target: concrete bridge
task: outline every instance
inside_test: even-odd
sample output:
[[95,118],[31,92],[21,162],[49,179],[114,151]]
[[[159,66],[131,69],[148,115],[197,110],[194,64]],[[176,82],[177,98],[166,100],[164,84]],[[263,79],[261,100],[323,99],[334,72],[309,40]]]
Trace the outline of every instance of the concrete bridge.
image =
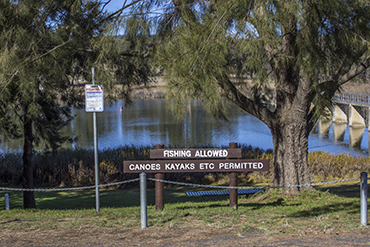
[[[333,99],[334,104],[332,108],[328,110],[330,116],[321,118],[318,123],[318,127],[319,133],[324,135],[328,133],[332,124],[333,126],[333,138],[335,141],[342,142],[343,141],[345,132],[348,125],[349,133],[349,146],[353,148],[354,147],[360,148],[365,128],[369,129],[370,121],[370,96],[366,95],[349,93],[336,93]],[[368,132],[369,136],[370,134],[369,130]],[[370,142],[368,146],[370,147]]]
[[335,123],[347,123],[351,127],[369,127],[369,119],[370,99],[370,95],[365,95],[349,93],[336,93],[332,100],[335,102],[334,108],[332,111],[332,121]]

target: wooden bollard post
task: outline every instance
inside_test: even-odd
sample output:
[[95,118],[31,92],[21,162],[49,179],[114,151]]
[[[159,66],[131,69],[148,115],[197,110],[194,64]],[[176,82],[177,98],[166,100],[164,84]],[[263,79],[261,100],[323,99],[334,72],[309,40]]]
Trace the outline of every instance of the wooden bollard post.
[[[230,187],[229,192],[229,207],[232,208],[237,209],[238,207],[238,194],[237,189],[231,189]],[[237,177],[237,173],[233,172],[229,174],[229,186],[232,187],[237,187],[238,185]],[[237,143],[229,143],[229,149],[237,148]]]
[[[164,206],[164,183],[159,181],[155,181],[155,199],[156,211],[160,211],[163,210]],[[164,174],[162,173],[156,173],[155,175],[155,179],[162,180],[164,179]],[[165,145],[161,144],[156,144],[155,146],[154,144],[154,149],[163,149]]]

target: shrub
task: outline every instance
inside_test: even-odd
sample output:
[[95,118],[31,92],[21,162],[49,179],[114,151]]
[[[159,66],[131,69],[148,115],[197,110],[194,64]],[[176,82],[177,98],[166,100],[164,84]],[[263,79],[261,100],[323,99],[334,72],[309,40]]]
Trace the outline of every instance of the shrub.
[[[93,185],[95,183],[94,160],[94,154],[93,150],[72,149],[63,149],[56,152],[39,152],[34,154],[34,183],[35,187],[69,187]],[[308,159],[312,182],[318,182],[349,178],[355,177],[359,177],[362,171],[370,172],[370,158],[351,156],[347,154],[334,155],[324,152],[314,152],[309,154]],[[123,174],[123,160],[142,160],[149,159],[150,147],[122,146],[114,149],[108,149],[100,151],[98,155],[99,159],[99,178],[100,184],[112,183],[129,179],[138,178],[138,174]],[[22,154],[17,154],[8,153],[6,154],[0,154],[0,184],[10,186],[20,186],[22,179]],[[228,184],[228,174],[224,173],[170,173],[165,175],[165,179],[173,181],[208,184]],[[268,183],[271,181],[271,172],[245,172],[238,175],[240,183],[244,184],[261,182]],[[268,159],[272,160],[272,150],[265,151],[261,149],[246,145],[242,145],[242,158],[249,159]],[[147,186],[153,186],[154,182],[149,181]],[[132,183],[124,186],[137,186]],[[154,174],[148,174],[148,177],[154,177]]]

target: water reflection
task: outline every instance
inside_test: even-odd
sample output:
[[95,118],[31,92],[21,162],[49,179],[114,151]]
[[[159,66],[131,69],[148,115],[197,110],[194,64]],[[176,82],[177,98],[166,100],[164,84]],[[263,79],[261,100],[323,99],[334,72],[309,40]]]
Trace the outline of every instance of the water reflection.
[[[329,121],[326,119],[320,119],[315,129],[310,136],[309,141],[309,148],[311,145],[310,151],[320,150],[321,147],[325,151],[333,153],[349,153],[355,155],[368,156],[369,152],[369,133],[367,128],[361,127],[349,127],[348,124],[342,123],[336,123]],[[317,147],[313,147],[313,142],[316,142]]]
[[344,140],[344,136],[347,126],[347,124],[339,123],[333,123],[333,138],[335,142],[343,142]]
[[[121,99],[109,105],[106,101],[104,112],[97,113],[98,139],[98,145],[99,149],[113,148],[124,145],[149,146],[156,144],[163,144],[168,147],[214,146],[212,147],[228,146],[229,142],[236,142],[266,149],[272,149],[272,138],[268,127],[256,118],[242,111],[238,107],[232,106],[228,109],[228,120],[213,120],[202,107],[200,100],[193,100],[186,102],[189,113],[180,121],[176,121],[170,110],[170,102],[164,99],[154,100],[134,100],[132,106],[120,109],[124,103]],[[336,124],[329,121],[320,121],[309,137],[309,151],[323,150],[334,154],[345,152],[354,155],[367,155],[369,145],[367,129],[356,129],[350,128],[345,124]],[[76,116],[71,124],[64,129],[66,134],[78,137],[78,142],[64,146],[67,148],[93,148],[93,114],[81,110],[71,109]],[[2,142],[2,150],[7,151],[16,151],[21,149],[23,141]]]
[[349,130],[349,145],[351,148],[360,149],[361,149],[361,145],[365,128],[363,127],[350,127]]

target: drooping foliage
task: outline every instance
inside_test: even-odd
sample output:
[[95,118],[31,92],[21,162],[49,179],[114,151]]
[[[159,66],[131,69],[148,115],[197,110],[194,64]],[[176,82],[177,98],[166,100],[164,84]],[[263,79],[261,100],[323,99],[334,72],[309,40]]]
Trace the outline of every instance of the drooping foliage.
[[[170,90],[168,96],[175,101],[180,113],[183,114],[183,100],[189,97],[201,97],[212,113],[224,115],[228,112],[221,98],[226,98],[232,103],[263,121],[271,130],[274,146],[272,168],[274,175],[273,184],[281,186],[305,184],[310,182],[307,160],[308,146],[308,135],[316,120],[331,103],[332,96],[344,84],[367,69],[370,65],[369,46],[370,25],[369,2],[360,0],[350,1],[315,1],[274,1],[255,0],[245,1],[237,0],[225,1],[213,0],[209,1],[173,0],[169,1],[146,1],[139,3],[133,12],[150,23],[155,23],[154,29],[160,44],[158,55],[165,72]],[[299,187],[289,188],[293,194]]]
[[[123,82],[128,88],[136,81],[147,82],[147,71],[140,71],[140,66],[145,67],[145,63],[141,64],[128,60],[121,60],[122,54],[118,54],[116,50],[108,49],[114,46],[104,41],[110,39],[114,45],[119,44],[116,38],[107,36],[108,25],[113,22],[126,6],[114,13],[107,13],[104,9],[106,2],[102,1],[76,0],[60,0],[56,1],[42,0],[18,1],[0,0],[0,128],[4,137],[15,138],[22,137],[24,141],[23,156],[23,174],[22,179],[24,188],[33,188],[33,154],[35,145],[42,149],[56,149],[64,142],[69,140],[70,136],[63,136],[61,130],[72,118],[70,106],[82,107],[84,103],[83,86],[86,82],[91,82],[91,67],[98,67],[98,76],[108,75],[106,84],[103,80],[101,84],[107,85],[107,92],[113,88],[112,81],[115,72],[116,82],[127,76],[131,80]],[[36,207],[33,191],[24,191],[24,208],[32,208]],[[128,69],[120,71],[125,65]],[[114,74],[110,69],[114,67]],[[121,78],[117,76],[121,72]]]
[[[124,99],[126,104],[131,104],[131,98],[130,94],[133,86],[146,86],[152,82],[151,77],[153,73],[155,66],[153,65],[154,41],[150,36],[149,26],[144,23],[134,19],[118,19],[112,24],[97,46],[100,52],[95,64],[99,72],[97,80],[105,82],[105,88],[108,89],[109,94],[106,98],[119,98]],[[122,34],[122,28],[128,26],[131,28]]]
[[74,105],[81,106],[83,97],[79,94],[82,90],[68,86],[73,83],[75,70],[80,70],[78,74],[80,78],[86,78],[89,73],[89,67],[95,56],[93,44],[103,30],[105,23],[100,20],[104,17],[98,15],[100,11],[97,3],[78,1],[24,1],[17,2],[1,0],[2,18],[1,52],[0,97],[3,127],[12,138],[21,136],[24,123],[30,121],[34,122],[33,128],[35,141],[44,140],[46,147],[55,148],[66,139],[59,134],[59,128],[63,126],[71,117],[69,106]]
[[[273,1],[172,1],[169,7],[165,2],[159,7],[168,10],[157,22],[163,45],[159,57],[166,66],[171,83],[175,98],[181,101],[176,91],[181,92],[184,97],[203,95],[216,111],[220,109],[225,77],[236,76],[236,82],[243,82],[247,73],[253,73],[253,81],[251,85],[253,92],[252,98],[256,101],[260,100],[266,103],[269,98],[274,105],[276,83],[281,79],[281,67],[287,65],[291,66],[290,75],[297,80],[301,77],[310,78],[314,104],[326,107],[333,92],[350,78],[345,76],[351,67],[358,65],[366,59],[368,44],[369,14],[365,11],[370,7],[362,1],[293,1],[281,3]],[[283,38],[291,35],[292,47],[288,47]],[[330,91],[325,98],[323,91]],[[324,107],[317,108],[321,114]]]

